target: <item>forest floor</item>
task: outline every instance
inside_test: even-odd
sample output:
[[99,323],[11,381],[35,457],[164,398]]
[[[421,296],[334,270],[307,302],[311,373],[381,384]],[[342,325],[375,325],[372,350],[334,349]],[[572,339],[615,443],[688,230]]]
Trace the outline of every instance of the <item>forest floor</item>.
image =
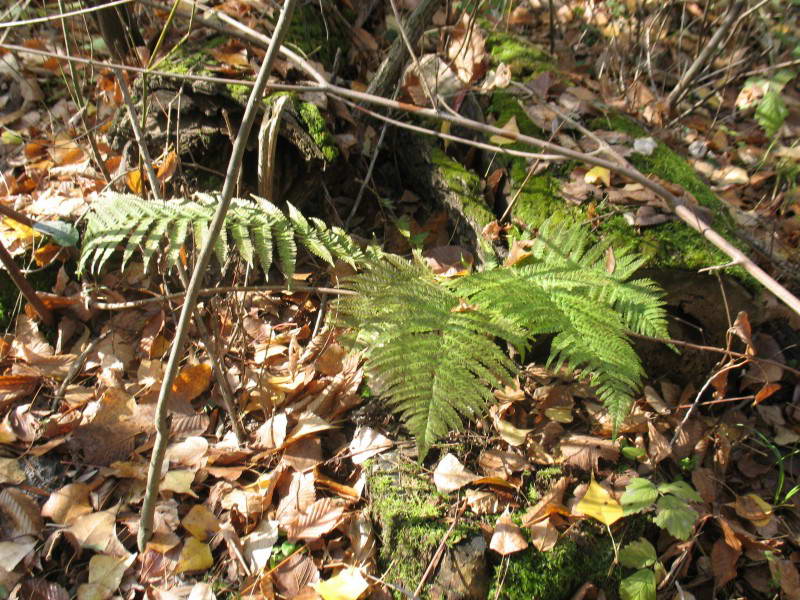
[[[521,360],[513,384],[493,390],[496,403],[436,443],[422,461],[404,423],[381,401],[380,381],[366,376],[362,355],[349,352],[344,333],[325,324],[337,306],[332,289],[352,266],[301,253],[290,282],[246,264],[246,246],[232,232],[230,257],[212,264],[169,399],[169,441],[156,502],[153,535],[141,552],[136,541],[156,430],[156,404],[183,302],[176,264],[191,270],[194,258],[186,227],[169,225],[124,253],[92,249],[88,241],[115,218],[98,208],[111,191],[159,200],[219,192],[252,80],[265,54],[263,45],[231,35],[237,22],[255,31],[274,31],[279,5],[228,0],[190,13],[141,2],[132,11],[145,40],[163,40],[124,59],[128,65],[149,65],[150,75],[129,71],[121,88],[105,40],[78,5],[18,3],[4,11],[0,59],[0,241],[44,305],[37,310],[19,293],[6,268],[0,275],[0,600],[282,598],[529,598],[544,599],[800,598],[800,316],[675,215],[659,195],[619,171],[559,156],[524,157],[537,150],[516,137],[525,134],[581,153],[611,152],[688,202],[712,227],[793,293],[800,292],[800,89],[800,4],[796,1],[741,2],[540,0],[448,4],[435,12],[414,47],[424,75],[409,68],[385,95],[403,102],[388,113],[400,127],[341,97],[297,89],[287,105],[273,91],[262,104],[265,131],[278,122],[269,175],[257,176],[256,133],[251,138],[236,196],[267,190],[273,200],[402,256],[417,250],[439,279],[455,278],[494,259],[510,266],[526,258],[520,236],[550,221],[584,224],[595,239],[635,250],[648,259],[642,272],[663,287],[672,342],[633,339],[646,371],[641,392],[618,432],[584,373],[548,366],[546,336]],[[285,41],[330,82],[364,92],[400,31],[390,3],[301,3]],[[408,105],[429,106],[431,88],[453,111],[506,132],[486,134],[413,114]],[[304,84],[307,77],[284,55],[273,66],[270,84]],[[152,190],[142,166],[141,147],[148,146],[160,189]],[[132,108],[145,136],[138,144],[127,116]],[[421,2],[402,0],[397,8],[404,20]],[[288,106],[292,126],[269,118]],[[428,129],[432,137],[402,129],[409,124]],[[613,273],[616,257],[610,249],[604,264]],[[59,8],[79,13],[59,21]]]

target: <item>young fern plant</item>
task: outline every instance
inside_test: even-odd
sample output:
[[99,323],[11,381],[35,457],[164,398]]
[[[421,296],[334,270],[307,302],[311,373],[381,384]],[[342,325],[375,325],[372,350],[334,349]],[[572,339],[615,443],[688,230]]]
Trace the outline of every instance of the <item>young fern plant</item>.
[[[90,212],[78,267],[79,275],[87,270],[97,273],[118,248],[123,247],[122,270],[135,253],[140,253],[147,271],[152,259],[166,239],[166,265],[169,269],[175,265],[181,249],[191,234],[196,248],[202,247],[208,236],[208,230],[219,200],[215,196],[197,193],[192,200],[178,199],[165,201],[147,200],[128,194],[110,193],[93,204]],[[220,265],[226,265],[231,240],[234,249],[248,265],[253,266],[258,262],[266,275],[276,258],[282,272],[289,280],[294,272],[298,244],[330,264],[337,258],[354,266],[378,255],[378,251],[370,247],[363,251],[340,227],[329,227],[317,218],[306,219],[295,207],[287,203],[286,214],[265,199],[256,197],[254,201],[234,199],[225,218],[224,226],[214,246],[214,253]]]
[[342,297],[337,303],[336,322],[353,330],[352,342],[365,350],[367,372],[390,407],[400,414],[417,443],[421,459],[438,439],[461,426],[463,420],[481,413],[492,399],[492,388],[509,383],[516,368],[495,340],[506,341],[523,355],[534,337],[553,334],[550,365],[556,368],[565,365],[586,375],[609,411],[617,429],[628,413],[644,373],[641,363],[627,336],[628,331],[652,336],[667,337],[667,326],[659,287],[649,279],[630,279],[645,260],[626,251],[616,250],[613,270],[606,266],[607,243],[592,244],[589,232],[578,226],[559,226],[545,221],[529,250],[530,256],[514,266],[493,269],[440,283],[418,256],[411,261],[389,255],[346,282],[359,295]]

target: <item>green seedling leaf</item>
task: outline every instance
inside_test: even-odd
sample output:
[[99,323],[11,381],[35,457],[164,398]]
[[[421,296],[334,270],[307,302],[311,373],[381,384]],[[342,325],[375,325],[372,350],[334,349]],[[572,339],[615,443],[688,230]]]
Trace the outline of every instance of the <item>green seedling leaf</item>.
[[622,565],[631,568],[640,569],[654,565],[657,559],[656,551],[652,544],[643,537],[630,543],[620,550],[619,555],[619,560]]
[[779,92],[771,87],[767,91],[757,107],[755,113],[755,119],[764,130],[767,136],[774,136],[783,124],[789,113],[784,101]]
[[687,502],[703,502],[702,497],[687,483],[681,480],[678,480],[670,483],[663,483],[658,486],[658,491],[662,494],[671,494]]
[[51,237],[56,244],[63,247],[72,247],[77,245],[79,238],[79,234],[77,230],[72,224],[58,221],[38,222],[32,227],[36,231]]
[[9,145],[21,145],[24,141],[23,137],[15,131],[10,129],[5,129],[0,136],[0,142]]
[[657,513],[654,521],[660,527],[666,530],[675,537],[682,540],[686,540],[691,536],[695,523],[699,517],[698,513],[687,505],[685,501],[672,495],[665,495],[660,498],[657,503]]
[[646,454],[646,449],[634,446],[627,446],[621,449],[623,456],[624,456],[630,460],[637,460],[644,457]]
[[640,512],[648,508],[655,502],[658,497],[658,491],[654,484],[648,480],[643,478],[634,478],[628,485],[621,499],[625,516]]
[[656,600],[656,581],[654,571],[647,569],[642,569],[621,581],[619,590],[621,600]]

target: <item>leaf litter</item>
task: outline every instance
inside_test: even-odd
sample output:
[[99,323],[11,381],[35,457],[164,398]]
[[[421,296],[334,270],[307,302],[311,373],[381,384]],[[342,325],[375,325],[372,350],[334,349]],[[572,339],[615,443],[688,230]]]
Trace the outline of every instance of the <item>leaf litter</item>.
[[[344,356],[333,332],[317,347],[306,312],[320,307],[299,293],[251,296],[238,318],[234,300],[216,305],[214,327],[236,361],[227,376],[251,428],[250,443],[241,447],[227,429],[211,367],[199,347],[183,366],[172,390],[170,440],[153,540],[141,556],[132,551],[152,440],[153,401],[159,387],[175,309],[129,309],[106,321],[81,306],[78,285],[66,276],[48,302],[60,305],[58,339],[43,334],[35,319],[22,313],[0,345],[4,371],[0,376],[0,442],[13,450],[0,464],[1,586],[21,597],[84,598],[134,597],[140,584],[151,598],[214,598],[216,593],[201,578],[223,575],[229,591],[253,595],[354,600],[382,587],[363,575],[375,566],[375,539],[365,507],[364,464],[402,441],[376,423],[348,429],[345,414],[361,403],[359,359]],[[581,379],[534,364],[523,372],[517,386],[499,390],[489,418],[465,444],[473,452],[444,452],[429,478],[454,505],[463,493],[469,514],[485,524],[488,547],[502,557],[521,553],[530,544],[544,553],[591,520],[624,532],[625,507],[655,503],[655,521],[666,531],[653,547],[658,560],[673,566],[696,593],[710,580],[717,587],[797,598],[798,472],[794,448],[800,437],[796,383],[780,365],[782,343],[748,323],[746,313],[731,327],[750,359],[730,371],[716,372],[707,395],[671,383],[673,395],[647,388],[615,441],[608,420]],[[766,154],[744,118],[721,124],[705,106],[685,119],[680,133],[664,133],[670,146],[681,148],[731,207],[738,222],[772,218],[768,239],[777,256],[798,241],[798,197],[793,187],[768,197],[796,163],[797,93],[782,76],[752,78],[721,104],[746,114],[774,137],[775,151]],[[43,95],[34,73],[60,73],[59,61],[20,59],[4,53],[24,110],[3,108],[2,121],[27,141],[3,168],[2,197],[35,217],[74,220],[86,211],[104,184],[69,117],[77,108],[63,98],[49,112],[67,125],[51,133],[36,108]],[[510,90],[517,65],[502,62],[491,72],[485,30],[465,15],[450,21],[452,31],[442,52],[421,57],[422,75],[411,70],[401,88],[419,105],[429,102],[420,78],[445,97],[460,97],[471,84]],[[541,74],[527,85],[575,116],[596,117],[598,101],[620,108],[659,128],[668,116],[656,89],[638,80],[621,94],[606,81],[564,72],[574,86]],[[670,219],[650,192],[603,169],[576,166],[560,188],[569,203],[617,206],[636,228],[656,227]],[[585,12],[580,2],[557,2],[556,15],[567,41],[586,22],[610,39],[622,39],[619,20],[603,4]],[[605,143],[622,156],[651,156],[659,150],[657,140],[596,131],[594,137],[565,138],[591,153]],[[4,218],[0,239],[13,256],[23,257],[43,243],[42,236],[29,227]],[[691,500],[692,519],[674,499],[636,480],[666,481],[667,474],[689,480],[700,496]],[[46,401],[100,328],[111,334],[95,349],[56,409]],[[513,7],[504,26],[521,33],[546,30],[546,14],[533,2]],[[428,251],[446,275],[456,275],[470,265],[461,246],[447,246],[447,235]],[[221,71],[233,74],[250,69],[250,48],[234,41],[213,50]],[[111,114],[123,101],[112,76],[100,72],[97,76],[96,118]],[[143,187],[140,174],[102,142],[105,167],[125,175],[128,187]],[[523,112],[545,132],[559,119],[553,107],[533,102]],[[364,22],[352,31],[363,54],[380,48],[379,32]],[[159,179],[164,186],[174,179],[180,159],[170,151],[159,164]],[[136,266],[122,278],[110,274],[105,284],[146,287],[150,283],[130,277]],[[41,476],[53,460],[69,483]],[[43,266],[63,260],[53,248],[39,255]],[[499,124],[511,137],[520,131],[514,116]],[[527,258],[524,246],[512,247],[511,263]],[[434,220],[411,233],[439,234]],[[221,7],[237,17],[245,8],[230,1]],[[31,39],[28,46],[56,50],[51,42]],[[457,260],[444,260],[445,247],[458,249]],[[694,536],[690,547],[677,542],[686,532]],[[58,581],[45,581],[44,573],[62,571]],[[497,135],[491,142],[509,146],[512,139]],[[786,106],[776,105],[778,92],[787,94]],[[556,467],[556,477],[536,477]],[[613,472],[621,463],[630,473]]]

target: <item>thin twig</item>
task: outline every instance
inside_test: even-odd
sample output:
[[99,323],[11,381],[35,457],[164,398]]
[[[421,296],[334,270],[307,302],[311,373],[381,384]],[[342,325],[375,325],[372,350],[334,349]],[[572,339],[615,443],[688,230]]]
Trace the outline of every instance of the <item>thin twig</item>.
[[699,403],[700,399],[707,389],[711,386],[714,379],[722,373],[728,371],[738,368],[749,362],[749,358],[738,363],[731,363],[717,370],[709,377],[701,388],[697,393],[694,400],[681,421],[675,429],[674,434],[670,442],[670,448],[674,447],[685,425],[695,410]]
[[55,411],[64,397],[68,387],[84,366],[89,356],[106,337],[112,332],[108,329],[90,342],[81,353],[73,362],[67,374],[55,394],[50,405],[51,410]]
[[156,406],[156,436],[148,471],[147,485],[142,508],[137,542],[140,552],[144,550],[152,534],[154,511],[158,495],[161,471],[169,435],[167,416],[167,403],[178,368],[189,326],[197,301],[201,282],[206,272],[214,246],[224,223],[224,219],[230,205],[247,142],[266,87],[271,68],[289,24],[297,0],[286,0],[283,7],[269,48],[258,71],[255,84],[250,94],[237,137],[234,144],[218,206],[209,227],[208,235],[194,267],[175,334]]
[[464,501],[456,513],[452,523],[442,538],[439,545],[421,578],[414,592],[415,597],[419,596],[423,589],[427,580],[438,564],[446,547],[446,542],[454,530],[467,506],[466,500]]
[[160,185],[153,167],[153,163],[144,139],[144,136],[138,121],[134,105],[123,72],[117,68],[113,68],[116,77],[120,87],[134,134],[151,188],[151,192],[157,199],[161,199]]
[[[198,330],[200,340],[211,362],[213,374],[218,385],[225,409],[228,414],[238,443],[243,446],[247,441],[247,435],[243,426],[232,390],[225,374],[221,358],[217,356],[213,338],[200,314],[195,313],[194,322]],[[185,268],[179,259],[177,263],[179,276],[184,286],[188,288],[189,278]]]
[[781,362],[775,360],[764,358],[713,346],[700,345],[676,339],[653,337],[628,331],[627,335],[634,338],[663,344],[677,346],[699,351],[721,354],[740,359],[747,359],[773,365],[778,367],[800,378],[800,370],[791,367]]
[[[325,295],[358,295],[354,291],[336,288],[305,286],[292,285],[290,290],[286,285],[263,285],[259,286],[224,286],[200,289],[197,296],[207,296],[225,293],[277,292],[293,293],[298,292],[307,292]],[[89,306],[101,310],[107,310],[111,311],[137,308],[154,303],[166,303],[172,300],[184,297],[187,293],[183,291],[141,299],[118,302],[102,302],[86,297]]]

